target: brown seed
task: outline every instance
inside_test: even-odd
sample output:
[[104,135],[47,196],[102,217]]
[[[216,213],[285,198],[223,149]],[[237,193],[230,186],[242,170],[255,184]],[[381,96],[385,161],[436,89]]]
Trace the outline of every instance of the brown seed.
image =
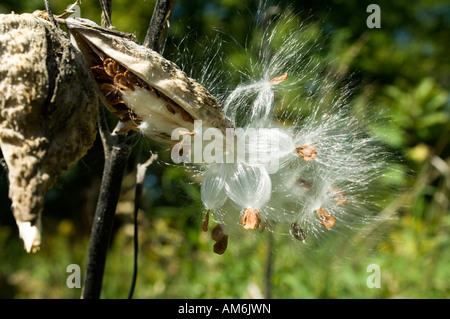
[[105,97],[107,102],[111,105],[120,104],[118,103],[123,103],[119,89],[114,85],[109,83],[103,83],[99,85],[100,92],[101,91]]
[[114,78],[116,74],[120,73],[119,70],[119,65],[116,61],[111,58],[107,58],[103,61],[103,65],[104,69],[108,76],[109,76],[112,78]]
[[93,73],[96,80],[101,82],[104,81],[110,81],[111,79],[107,73],[105,71],[104,67],[100,65],[99,65],[91,67],[92,74]]
[[281,83],[285,81],[287,77],[288,73],[286,73],[278,77],[276,77],[270,80],[269,83],[272,85],[276,85]]
[[296,150],[299,155],[306,161],[311,161],[317,156],[317,152],[316,151],[313,147],[309,146],[299,146],[301,147],[296,147]]
[[296,180],[297,185],[298,185],[306,191],[311,191],[313,185],[313,181],[311,180],[306,180],[304,179],[300,178]]
[[119,110],[121,111],[116,111],[112,113],[117,116],[122,117],[128,113],[128,110]]
[[118,120],[121,122],[124,123],[131,121],[130,113],[129,113]]
[[214,244],[213,249],[213,251],[217,254],[221,255],[226,251],[228,243],[228,235],[224,235]]
[[243,214],[242,219],[242,224],[245,230],[246,229],[255,229],[259,227],[261,219],[260,214],[258,210],[253,208],[247,208]]
[[303,242],[304,242],[306,238],[306,234],[300,226],[295,222],[291,224],[291,234],[292,234],[294,238]]
[[124,73],[118,73],[114,78],[114,83],[119,87],[123,89],[128,89],[132,91],[136,90],[135,89],[134,86],[125,75]]
[[130,110],[124,103],[113,104],[112,106],[116,111],[113,113],[118,116],[122,116],[127,114],[131,111]]
[[123,74],[127,81],[133,85],[134,86],[142,87],[138,81],[138,77],[132,72],[128,70],[126,70]]
[[334,200],[337,206],[338,205],[342,205],[346,203],[347,201],[347,197],[344,191],[341,189],[333,187],[329,188],[329,190],[332,194]]
[[221,224],[218,224],[212,229],[211,233],[211,237],[214,241],[218,241],[225,235],[223,229],[223,228]]
[[318,213],[320,223],[327,229],[331,229],[335,224],[335,219],[332,215],[331,213],[330,213],[326,210],[322,208],[319,208],[317,211],[317,215]]
[[180,109],[181,118],[185,121],[193,124],[194,123],[194,119],[188,112],[181,108]]
[[176,113],[175,109],[170,106],[170,104],[166,104],[166,108],[171,114],[175,114]]
[[202,223],[202,226],[201,227],[204,232],[207,232],[208,230],[209,218],[209,214],[210,210],[208,210]]
[[109,95],[114,94],[117,92],[117,88],[112,84],[108,83],[103,83],[99,85],[100,92],[101,91],[105,96]]

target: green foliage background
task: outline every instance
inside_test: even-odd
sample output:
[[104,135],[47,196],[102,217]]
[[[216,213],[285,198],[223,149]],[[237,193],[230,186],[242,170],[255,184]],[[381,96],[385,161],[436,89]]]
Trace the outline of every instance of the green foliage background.
[[[305,24],[305,40],[326,35],[322,50],[314,57],[330,59],[332,71],[341,79],[349,77],[358,85],[351,99],[355,114],[382,112],[392,120],[375,122],[367,128],[383,140],[386,146],[404,160],[400,163],[392,163],[392,172],[386,174],[386,183],[398,189],[386,202],[381,215],[386,218],[346,237],[347,243],[325,242],[313,249],[307,249],[287,238],[271,238],[267,234],[231,241],[227,252],[221,256],[212,253],[212,240],[200,229],[202,213],[199,190],[182,168],[164,164],[171,162],[166,149],[142,139],[137,143],[125,178],[106,267],[102,298],[126,298],[132,275],[133,250],[131,217],[136,163],[146,161],[151,150],[159,152],[159,161],[149,169],[145,183],[146,187],[139,219],[139,272],[134,298],[255,298],[267,296],[267,258],[272,257],[270,291],[272,298],[450,298],[450,216],[449,212],[450,164],[449,150],[450,124],[448,39],[450,23],[450,3],[443,1],[426,0],[410,1],[377,1],[381,8],[381,29],[368,29],[366,25],[368,1],[330,1],[278,1],[280,8],[296,12]],[[43,246],[37,254],[26,255],[10,210],[6,166],[0,172],[0,298],[79,298],[81,290],[66,288],[67,265],[78,264],[84,272],[91,223],[101,178],[103,159],[101,144],[98,140],[87,155],[60,178],[56,186],[49,192],[43,215]],[[202,67],[200,55],[217,33],[226,35],[222,41],[224,68],[246,65],[251,57],[244,49],[254,31],[257,2],[249,0],[179,0],[176,5],[164,52],[170,58],[187,52],[191,56],[181,64],[189,69]],[[112,20],[117,29],[135,33],[141,42],[144,38],[155,1],[114,0]],[[44,8],[41,0],[1,0],[0,13],[24,13]],[[379,264],[381,271],[381,289],[369,289],[366,284],[369,264]],[[85,0],[82,4],[82,16],[100,23],[100,7],[97,1]],[[72,1],[50,1],[54,13],[61,13]],[[234,41],[240,46],[227,46]],[[267,6],[275,4],[267,0]]]

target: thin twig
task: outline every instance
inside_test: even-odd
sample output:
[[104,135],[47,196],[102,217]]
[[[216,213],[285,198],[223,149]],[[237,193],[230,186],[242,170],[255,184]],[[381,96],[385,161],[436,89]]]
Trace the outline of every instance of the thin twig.
[[166,34],[166,32],[170,24],[169,23],[171,16],[176,0],[158,0],[155,5],[154,12],[151,19],[143,45],[157,52],[161,52],[161,47],[164,41]]
[[150,158],[143,164],[138,164],[137,166],[136,183],[135,190],[134,209],[133,213],[134,223],[134,256],[133,273],[131,285],[128,297],[128,299],[131,299],[133,295],[135,287],[137,276],[138,266],[137,268],[138,258],[138,223],[137,225],[139,206],[140,208],[140,201],[143,191],[144,181],[147,169],[157,158],[159,156],[156,154],[152,154]]
[[271,299],[272,295],[272,278],[274,253],[274,241],[273,234],[272,232],[268,232],[268,237],[267,254],[265,274],[265,298],[267,299]]
[[59,25],[57,21],[56,21],[54,16],[49,5],[48,0],[44,0],[45,7],[50,21],[53,25],[55,28],[59,28]]
[[102,9],[101,22],[102,26],[107,28],[111,28],[112,26],[111,18],[112,6],[112,0],[100,0],[100,4]]

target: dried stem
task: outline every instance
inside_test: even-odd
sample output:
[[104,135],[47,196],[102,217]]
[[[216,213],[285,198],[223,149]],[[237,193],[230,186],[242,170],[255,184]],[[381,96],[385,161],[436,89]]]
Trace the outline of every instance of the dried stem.
[[111,135],[112,144],[105,148],[105,162],[101,186],[92,228],[86,268],[86,272],[82,294],[82,299],[96,299],[100,297],[104,268],[117,204],[119,197],[122,180],[127,160],[132,148],[134,134],[130,135]]
[[102,26],[108,28],[110,28],[112,25],[111,20],[112,0],[100,0],[100,4],[102,9],[101,22]]
[[161,52],[161,47],[164,41],[169,24],[170,19],[176,0],[157,0],[147,33],[143,45],[157,52]]

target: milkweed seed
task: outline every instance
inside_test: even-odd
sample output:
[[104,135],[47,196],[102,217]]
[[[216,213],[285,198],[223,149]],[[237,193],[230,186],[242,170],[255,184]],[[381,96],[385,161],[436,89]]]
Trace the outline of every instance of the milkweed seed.
[[208,230],[209,218],[209,214],[210,210],[208,210],[202,223],[202,226],[201,227],[204,232],[207,232]]
[[120,73],[114,76],[114,83],[119,87],[123,89],[128,89],[132,91],[136,90],[135,89],[134,86],[125,75],[124,73]]
[[105,71],[104,67],[100,65],[99,65],[91,67],[92,74],[93,73],[96,80],[101,82],[104,81],[110,81],[111,78],[109,76]]
[[100,92],[101,91],[106,97],[106,95],[113,94],[117,92],[117,88],[112,84],[108,83],[103,83],[99,85]]
[[317,215],[318,213],[320,223],[327,229],[331,229],[335,224],[335,219],[332,215],[331,213],[330,213],[326,210],[322,208],[319,208],[317,211]]
[[111,58],[106,58],[103,62],[104,69],[107,74],[112,78],[114,78],[117,73],[119,73],[119,65],[116,61]]
[[300,226],[295,222],[291,224],[291,233],[294,238],[303,242],[306,240],[306,234]]
[[185,121],[193,124],[194,122],[194,118],[186,111],[184,109],[180,108],[180,113],[183,120]]
[[213,251],[217,254],[221,255],[226,251],[228,243],[228,235],[224,235],[214,244],[213,249]]
[[313,185],[313,181],[311,180],[307,180],[300,178],[296,180],[296,184],[301,187],[304,191],[311,191]]
[[122,116],[127,114],[131,111],[130,110],[124,103],[118,103],[111,106],[115,109],[115,110],[114,114],[118,116]]
[[296,150],[299,155],[306,161],[311,161],[317,156],[317,152],[316,151],[313,147],[309,146],[299,146],[301,147],[296,147]]
[[223,229],[222,225],[221,224],[217,224],[212,230],[211,233],[211,237],[214,241],[218,241],[225,235]]
[[168,104],[166,104],[166,108],[171,114],[175,114],[177,112]]
[[253,208],[247,208],[243,214],[242,219],[242,226],[246,229],[255,229],[259,227],[261,219],[260,214],[258,210]]
[[346,203],[347,201],[347,197],[344,191],[341,189],[333,187],[329,188],[329,190],[332,194],[332,196],[337,206],[338,205],[342,205]]
[[286,73],[278,77],[276,77],[270,80],[269,83],[272,85],[276,85],[281,83],[285,81],[287,77],[288,73]]

